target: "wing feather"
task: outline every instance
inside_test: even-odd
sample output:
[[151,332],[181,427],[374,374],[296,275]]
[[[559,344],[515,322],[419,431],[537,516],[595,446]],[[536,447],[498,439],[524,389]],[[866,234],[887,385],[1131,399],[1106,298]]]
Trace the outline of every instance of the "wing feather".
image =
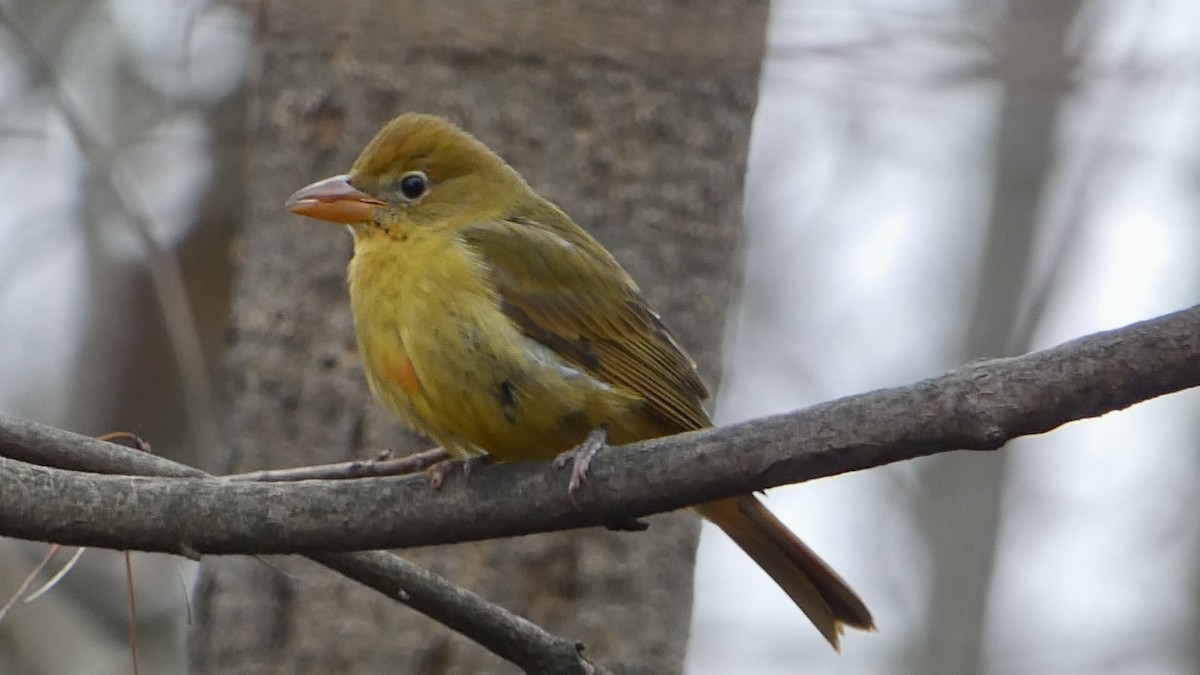
[[573,224],[553,223],[548,228],[523,218],[479,222],[463,229],[462,238],[487,266],[502,309],[524,335],[543,344],[565,360],[605,382],[642,397],[651,413],[678,431],[701,428],[710,424],[701,404],[709,395],[692,361],[641,296],[636,285],[607,252]]

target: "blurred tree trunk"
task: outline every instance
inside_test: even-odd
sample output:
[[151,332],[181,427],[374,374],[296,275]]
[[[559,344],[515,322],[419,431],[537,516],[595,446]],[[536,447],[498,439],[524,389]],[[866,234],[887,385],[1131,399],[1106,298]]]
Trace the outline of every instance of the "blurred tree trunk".
[[[1038,0],[1013,0],[996,36],[1000,51],[997,78],[1002,88],[996,134],[992,201],[975,300],[961,352],[954,363],[1025,353],[1030,332],[1019,330],[1021,291],[1030,278],[1035,229],[1055,164],[1055,133],[1060,109],[1071,90],[1068,84],[1074,65],[1065,53],[1065,38],[1082,2],[1075,0],[1049,3]],[[925,661],[916,672],[988,672],[983,651],[990,585],[997,552],[1002,496],[1011,453],[939,456],[919,466],[921,492],[933,499],[956,504],[953,509],[938,509],[937,517],[919,517],[934,566],[929,575],[934,580]]]
[[[262,48],[249,128],[249,212],[234,264],[239,268],[226,382],[231,410],[225,434],[231,451],[214,470],[241,470],[365,458],[387,447],[402,453],[429,446],[411,435],[370,400],[357,359],[344,281],[351,241],[339,229],[289,216],[281,205],[290,191],[314,179],[345,170],[376,129],[395,114],[415,110],[447,115],[500,152],[543,194],[557,202],[615,252],[713,381],[726,306],[736,285],[742,177],[764,39],[767,3],[739,0],[703,4],[663,0],[617,6],[587,3],[347,2],[261,3]],[[622,534],[595,530],[407,552],[407,556],[558,633],[586,643],[589,656],[617,671],[665,673],[680,670],[688,631],[698,521],[688,514],[655,518],[647,534]],[[198,672],[506,672],[512,669],[482,649],[394,602],[298,559],[279,560],[288,575],[250,559],[208,559],[203,566],[192,658]]]

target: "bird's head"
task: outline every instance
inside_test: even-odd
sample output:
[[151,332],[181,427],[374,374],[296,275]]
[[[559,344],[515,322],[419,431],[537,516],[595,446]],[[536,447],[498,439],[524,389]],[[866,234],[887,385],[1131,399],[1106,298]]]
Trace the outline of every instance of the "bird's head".
[[286,206],[296,214],[350,225],[356,235],[385,234],[400,238],[423,228],[443,228],[505,215],[503,211],[531,191],[521,177],[485,145],[443,118],[429,115],[406,114],[389,121],[365,147],[348,173],[324,179],[298,190],[287,199]]

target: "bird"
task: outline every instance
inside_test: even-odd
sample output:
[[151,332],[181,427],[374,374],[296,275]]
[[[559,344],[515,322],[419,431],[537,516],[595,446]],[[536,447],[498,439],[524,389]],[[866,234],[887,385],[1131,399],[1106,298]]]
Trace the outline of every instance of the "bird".
[[[482,456],[502,462],[552,459],[573,449],[626,444],[713,426],[703,406],[709,392],[690,358],[613,255],[558,207],[538,194],[515,169],[483,143],[443,117],[409,112],[391,120],[369,141],[347,173],[320,180],[292,193],[285,205],[292,213],[348,226],[354,242],[347,280],[358,348],[370,390],[383,406],[459,460]],[[874,631],[872,614],[850,586],[751,493],[693,507],[732,539],[787,594],[835,650],[846,627]],[[586,471],[586,458],[575,457],[577,472]]]

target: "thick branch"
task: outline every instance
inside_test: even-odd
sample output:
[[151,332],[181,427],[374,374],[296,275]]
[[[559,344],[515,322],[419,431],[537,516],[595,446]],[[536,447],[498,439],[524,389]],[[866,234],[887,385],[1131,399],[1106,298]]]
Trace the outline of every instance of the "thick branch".
[[[567,675],[590,673],[602,674],[608,671],[585,661],[579,653],[582,646],[549,633],[535,624],[396,555],[381,551],[350,553],[317,553],[307,557],[412,608],[464,635],[529,672],[561,673]],[[202,471],[136,450],[27,421],[0,416],[0,456],[14,457],[27,462],[93,473],[114,473],[187,478],[213,478]],[[7,477],[0,477],[0,485],[6,485]],[[412,456],[420,460],[428,453]]]
[[[1067,422],[1101,415],[1157,396],[1200,385],[1200,306],[1116,330],[1100,333],[1022,357],[974,363],[932,380],[837,400],[795,413],[603,451],[594,460],[589,481],[577,495],[578,510],[565,495],[566,475],[541,462],[490,466],[434,491],[417,477],[255,484],[198,478],[162,479],[90,475],[0,459],[0,535],[71,544],[172,552],[261,553],[355,550],[439,544],[617,522],[719,498],[956,449],[994,449],[1019,436],[1045,432]],[[97,446],[96,441],[11,420],[0,420],[0,455],[62,466],[53,456]],[[118,448],[110,448],[125,471],[138,462]],[[96,459],[83,469],[95,470],[105,462]],[[21,435],[38,437],[28,445]]]

